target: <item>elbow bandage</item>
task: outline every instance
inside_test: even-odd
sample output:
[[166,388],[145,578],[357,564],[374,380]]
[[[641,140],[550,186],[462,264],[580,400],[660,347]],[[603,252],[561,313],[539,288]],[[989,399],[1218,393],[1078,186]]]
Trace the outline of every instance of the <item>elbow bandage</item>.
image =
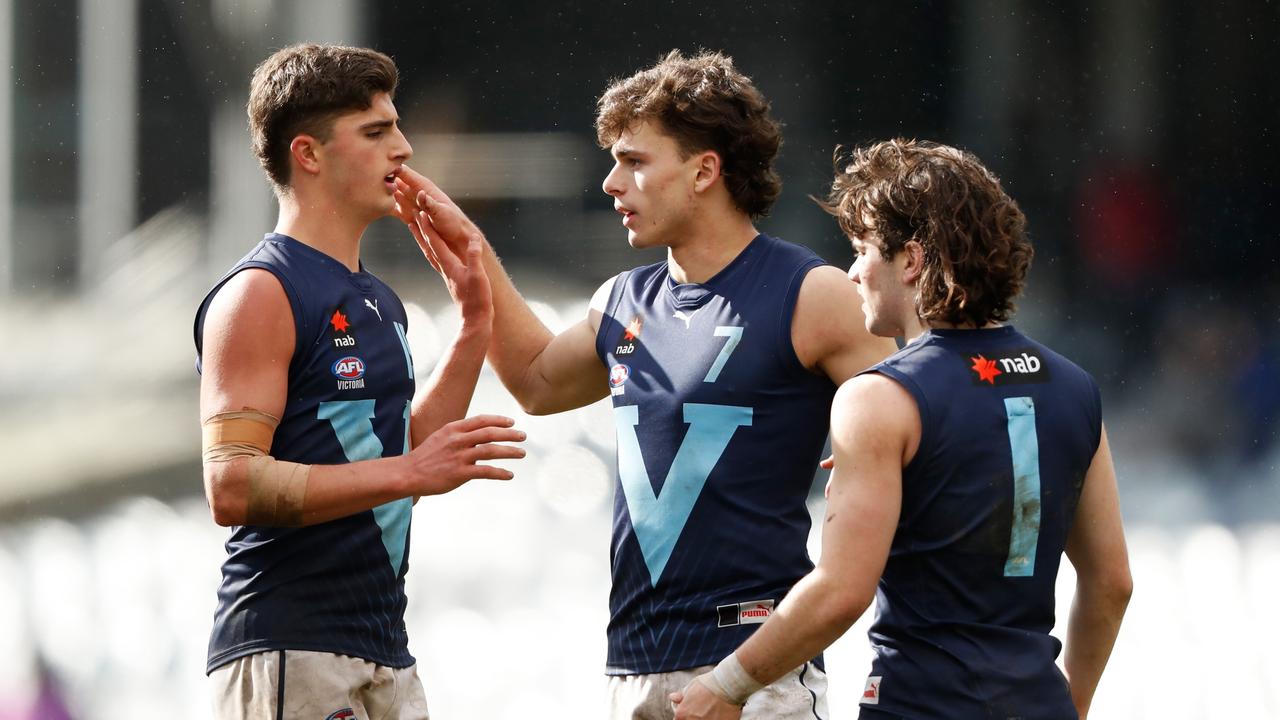
[[702,681],[711,691],[733,705],[744,706],[750,695],[765,687],[747,672],[738,659],[735,653],[731,653],[718,664],[709,674],[702,676]]
[[274,431],[280,422],[277,418],[259,411],[249,409],[215,414],[203,422],[203,459],[205,463],[228,462],[240,457],[247,458],[248,486],[245,525],[296,526],[302,524],[302,514],[311,466],[278,460],[269,455]]

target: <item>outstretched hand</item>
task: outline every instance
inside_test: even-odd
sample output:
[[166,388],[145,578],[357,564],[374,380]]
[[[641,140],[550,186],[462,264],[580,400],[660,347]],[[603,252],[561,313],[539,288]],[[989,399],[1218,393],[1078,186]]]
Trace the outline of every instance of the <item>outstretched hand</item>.
[[404,165],[396,178],[395,213],[407,226],[430,264],[444,279],[451,296],[461,309],[464,319],[488,321],[492,316],[492,293],[482,258],[484,240],[479,230],[436,185],[424,176]]
[[526,433],[513,428],[514,421],[510,418],[496,415],[477,415],[447,424],[429,436],[409,453],[412,492],[414,496],[441,494],[448,492],[473,479],[509,480],[515,477],[511,471],[491,465],[480,464],[485,461],[524,458],[525,452],[522,448],[504,443],[523,442]]

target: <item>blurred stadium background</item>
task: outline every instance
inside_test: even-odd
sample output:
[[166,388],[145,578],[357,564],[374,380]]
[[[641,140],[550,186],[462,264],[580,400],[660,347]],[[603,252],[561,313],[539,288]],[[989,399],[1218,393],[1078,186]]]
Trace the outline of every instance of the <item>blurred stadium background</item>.
[[[482,224],[520,286],[554,327],[581,317],[592,288],[615,271],[656,258],[631,252],[600,184],[610,161],[593,143],[593,102],[610,78],[631,73],[673,47],[725,49],[760,84],[786,126],[783,196],[762,229],[810,245],[838,266],[850,260],[839,231],[806,197],[825,191],[833,146],[899,135],[938,139],[976,151],[1000,176],[1028,213],[1038,256],[1016,324],[1072,356],[1100,380],[1118,466],[1137,590],[1092,715],[1102,719],[1280,718],[1280,442],[1280,247],[1276,235],[1278,9],[1274,2],[1039,3],[1020,0],[903,3],[643,2],[539,4],[270,0],[0,0],[0,317],[11,345],[0,387],[0,592],[0,720],[208,717],[204,652],[226,531],[213,525],[202,497],[191,317],[209,284],[273,225],[274,201],[249,151],[243,111],[250,69],[273,49],[301,39],[371,45],[394,55],[404,75],[397,103],[417,153],[412,164],[434,176]],[[417,505],[408,592],[411,646],[418,657],[435,718],[594,718],[601,714],[613,436],[605,405],[550,419],[525,417],[487,372],[472,409],[514,413],[531,438],[512,484],[475,484]],[[410,302],[410,339],[420,372],[429,371],[457,321],[440,285],[401,228],[383,220],[366,237],[363,258]],[[869,659],[864,620],[828,653],[833,717],[853,718]],[[1063,623],[1072,585],[1067,563],[1060,591]]]

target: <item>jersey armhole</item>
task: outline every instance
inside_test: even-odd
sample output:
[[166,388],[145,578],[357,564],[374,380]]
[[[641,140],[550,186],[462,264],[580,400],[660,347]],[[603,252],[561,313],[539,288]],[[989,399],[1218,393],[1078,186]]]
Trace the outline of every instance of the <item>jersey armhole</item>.
[[873,373],[880,374],[896,382],[906,390],[915,401],[920,418],[920,439],[915,453],[911,460],[903,469],[903,481],[922,462],[922,458],[925,454],[926,443],[931,441],[931,427],[929,405],[922,389],[908,376],[895,368],[890,367],[881,363],[860,373]]
[[241,272],[248,269],[259,269],[268,271],[277,279],[285,293],[293,316],[295,333],[295,346],[290,362],[291,373],[296,372],[304,344],[301,339],[307,336],[307,325],[302,308],[299,294],[284,274],[270,264],[259,261],[248,261],[234,268],[219,280],[202,301],[197,311],[194,326],[194,337],[197,355],[196,365],[197,373],[202,371],[202,351],[204,322],[209,305],[220,290],[234,277]]
[[619,273],[614,276],[608,299],[602,310],[602,315],[595,339],[596,353],[602,364],[607,367],[608,346],[605,341],[609,330],[613,325],[619,323],[616,319],[616,311],[621,302],[625,283],[632,271],[628,270]]
[[789,369],[796,370],[812,375],[808,368],[803,365],[796,352],[792,335],[792,331],[798,299],[804,281],[812,270],[829,264],[819,257],[812,257],[800,265],[792,275],[783,297],[778,325],[779,329],[779,347],[785,348],[782,360]]

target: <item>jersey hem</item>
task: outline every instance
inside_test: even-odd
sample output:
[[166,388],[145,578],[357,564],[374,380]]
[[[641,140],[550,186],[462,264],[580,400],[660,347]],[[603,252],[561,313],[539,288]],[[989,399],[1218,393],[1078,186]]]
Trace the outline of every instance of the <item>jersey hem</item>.
[[206,665],[206,675],[210,674],[216,669],[240,658],[264,652],[288,650],[326,653],[359,658],[378,665],[398,669],[406,668],[416,663],[416,659],[406,650],[403,655],[395,657],[368,653],[332,646],[304,643],[292,643],[272,641],[252,641],[210,656]]

